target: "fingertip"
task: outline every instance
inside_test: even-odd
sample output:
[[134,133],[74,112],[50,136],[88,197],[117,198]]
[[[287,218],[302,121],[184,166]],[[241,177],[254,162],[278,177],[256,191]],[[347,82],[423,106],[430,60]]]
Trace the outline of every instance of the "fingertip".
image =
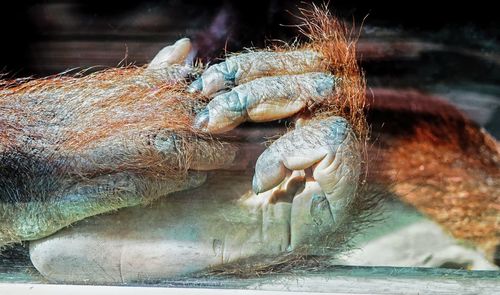
[[275,153],[265,150],[258,159],[255,167],[255,171],[254,176],[252,182],[252,189],[256,194],[264,192],[269,190],[279,185],[286,177],[288,170],[283,164],[279,158]]
[[255,175],[253,176],[252,185],[252,189],[255,194],[259,194],[263,192],[264,190],[262,188],[262,182],[258,179],[257,175]]

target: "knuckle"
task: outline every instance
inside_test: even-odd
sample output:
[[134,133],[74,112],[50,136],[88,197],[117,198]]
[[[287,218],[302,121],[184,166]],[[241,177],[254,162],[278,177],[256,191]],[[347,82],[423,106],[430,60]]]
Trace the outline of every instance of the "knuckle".
[[231,91],[219,97],[219,101],[223,104],[225,110],[232,112],[241,113],[239,114],[243,115],[246,113],[246,100],[244,96],[239,93],[235,91]]
[[237,67],[233,66],[234,61],[230,59],[227,60],[227,61],[216,64],[210,67],[206,72],[206,76],[214,75],[218,75],[220,77],[225,81],[230,81],[234,82],[236,73],[237,71]]
[[302,133],[307,136],[312,137],[314,136],[317,137],[317,141],[320,141],[322,146],[327,145],[331,151],[336,151],[339,146],[343,145],[353,137],[349,136],[352,132],[349,122],[345,118],[337,116],[332,116],[332,117],[314,122],[310,124],[303,127],[301,127],[305,129]]
[[180,136],[169,130],[164,130],[166,131],[159,132],[155,137],[153,143],[154,147],[159,151],[165,154],[176,154],[180,152],[179,147],[180,149],[181,140]]

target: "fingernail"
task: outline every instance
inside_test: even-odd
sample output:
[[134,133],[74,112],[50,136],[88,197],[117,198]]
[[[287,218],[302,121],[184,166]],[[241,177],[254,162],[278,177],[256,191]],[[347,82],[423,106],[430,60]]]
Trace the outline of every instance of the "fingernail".
[[193,93],[200,92],[203,88],[203,83],[202,78],[199,78],[194,81],[188,86],[187,90],[189,93]]
[[209,112],[207,108],[206,108],[197,114],[194,120],[194,127],[197,129],[202,130],[206,130],[207,127],[209,122]]
[[321,212],[326,209],[329,209],[329,203],[326,197],[322,194],[315,194],[312,196],[310,212],[313,216],[319,212]]
[[318,226],[325,225],[333,224],[333,218],[328,200],[325,195],[321,194],[314,194],[312,197],[310,210],[310,214],[314,223]]

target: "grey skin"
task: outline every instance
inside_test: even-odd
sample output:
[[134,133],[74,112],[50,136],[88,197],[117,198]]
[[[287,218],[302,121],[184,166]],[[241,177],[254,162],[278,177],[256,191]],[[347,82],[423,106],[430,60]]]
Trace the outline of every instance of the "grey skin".
[[[355,196],[360,172],[360,158],[357,141],[347,121],[339,117],[331,117],[320,120],[312,120],[297,126],[270,145],[258,159],[253,180],[253,191],[237,198],[241,208],[249,212],[266,210],[277,204],[276,199],[284,193],[292,196],[293,202],[277,215],[283,221],[279,231],[273,230],[268,234],[284,242],[279,251],[289,251],[309,245],[318,237],[339,227],[346,217],[343,213]],[[334,91],[336,79],[331,74],[321,72],[321,55],[307,50],[282,53],[266,52],[247,53],[230,57],[224,62],[210,67],[190,87],[190,91],[213,97],[209,104],[197,115],[195,127],[204,132],[215,134],[229,131],[243,122],[266,122],[289,117],[312,104],[319,103]],[[86,183],[77,183],[54,202],[41,205],[28,201],[25,207],[15,212],[14,219],[7,231],[0,232],[0,244],[14,241],[10,237],[15,236],[15,240],[36,240],[49,235],[68,225],[85,218],[121,208],[135,206],[177,191],[188,190],[202,185],[206,174],[196,171],[218,169],[235,160],[235,151],[229,149],[219,160],[211,161],[210,150],[205,156],[197,155],[191,165],[189,176],[184,180],[160,178],[138,178],[126,173],[101,176]],[[169,71],[172,64],[181,64],[189,51],[189,40],[183,39],[175,44],[162,50],[149,66],[147,71],[164,73]],[[170,151],[176,152],[174,135],[154,144],[168,157]],[[246,257],[256,253],[257,249],[241,250],[241,245],[246,239],[236,238],[238,246],[233,249],[236,258]],[[3,217],[13,208],[13,204],[2,204]],[[292,183],[298,178],[303,187],[299,190]],[[261,224],[260,231],[266,233],[266,226]],[[176,75],[185,74],[176,67]],[[232,87],[228,92],[220,93],[228,86]],[[222,210],[222,205],[211,209]],[[304,170],[311,170],[311,175],[306,174]],[[311,225],[314,225],[315,231],[311,233]],[[176,236],[170,236],[169,240],[175,240]],[[171,256],[173,260],[182,258]],[[211,262],[201,266],[211,266]]]

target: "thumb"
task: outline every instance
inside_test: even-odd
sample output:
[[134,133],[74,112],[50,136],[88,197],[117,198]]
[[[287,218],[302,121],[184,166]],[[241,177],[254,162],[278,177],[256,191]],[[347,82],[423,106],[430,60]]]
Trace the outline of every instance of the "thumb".
[[158,70],[176,64],[182,64],[185,60],[189,53],[191,49],[191,42],[189,38],[183,38],[170,45],[165,47],[161,50],[156,55],[146,69],[153,70]]

